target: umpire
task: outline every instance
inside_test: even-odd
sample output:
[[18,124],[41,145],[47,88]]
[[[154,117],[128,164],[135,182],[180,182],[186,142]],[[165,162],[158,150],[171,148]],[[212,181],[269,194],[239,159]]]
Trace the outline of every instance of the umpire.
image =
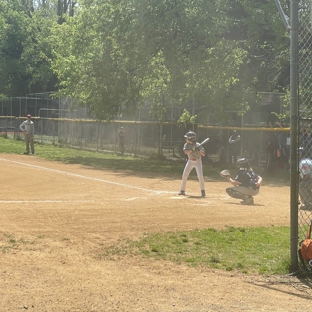
[[299,149],[299,155],[300,159],[299,164],[299,173],[300,177],[299,190],[300,201],[302,205],[301,204],[300,209],[307,210],[311,210],[312,208],[312,161],[307,155],[305,150],[301,147]]
[[229,164],[232,164],[232,160],[234,164],[237,162],[237,158],[240,152],[240,136],[237,132],[236,130],[233,130],[228,142],[229,142]]

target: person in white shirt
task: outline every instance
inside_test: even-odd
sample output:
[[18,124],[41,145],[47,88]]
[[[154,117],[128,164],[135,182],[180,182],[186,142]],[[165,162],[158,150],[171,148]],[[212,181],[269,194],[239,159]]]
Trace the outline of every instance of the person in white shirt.
[[299,154],[300,158],[299,165],[299,176],[300,174],[299,191],[300,201],[302,205],[299,209],[304,209],[311,210],[312,208],[312,161],[311,159],[307,157],[306,152],[302,149],[304,148],[299,148]]
[[186,141],[183,148],[184,153],[188,156],[188,160],[186,164],[183,172],[181,185],[179,195],[185,195],[185,190],[188,177],[191,171],[195,168],[199,182],[201,190],[201,196],[204,197],[206,196],[204,182],[202,162],[202,159],[205,155],[205,150],[196,140],[196,133],[192,131],[188,131],[184,137]]
[[[20,126],[21,131],[24,132],[25,138],[26,148],[26,152],[23,153],[28,155],[30,152],[30,148],[31,148],[32,155],[33,154],[35,153],[34,146],[34,123],[31,119],[31,115],[29,113],[27,116],[27,120],[24,121]],[[29,145],[30,147],[29,149]]]

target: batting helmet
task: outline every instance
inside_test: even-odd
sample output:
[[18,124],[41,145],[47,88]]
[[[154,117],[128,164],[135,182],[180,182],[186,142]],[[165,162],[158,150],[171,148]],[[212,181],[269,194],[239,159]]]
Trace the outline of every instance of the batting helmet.
[[196,133],[192,131],[190,131],[188,132],[183,136],[189,140],[193,141],[194,143],[196,140]]
[[241,158],[237,160],[236,165],[237,167],[242,168],[246,168],[246,169],[250,168],[250,165],[248,159],[244,158]]

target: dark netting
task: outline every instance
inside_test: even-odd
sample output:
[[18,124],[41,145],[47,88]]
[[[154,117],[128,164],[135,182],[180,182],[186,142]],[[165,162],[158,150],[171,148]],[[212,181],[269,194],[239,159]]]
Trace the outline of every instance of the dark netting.
[[303,240],[307,234],[308,227],[312,218],[312,138],[311,134],[312,130],[312,22],[312,1],[299,1],[298,20],[298,44],[299,84],[299,100],[298,104],[299,112],[299,151],[298,155],[299,163],[298,167],[299,173],[298,180],[299,186],[298,229],[299,241]]

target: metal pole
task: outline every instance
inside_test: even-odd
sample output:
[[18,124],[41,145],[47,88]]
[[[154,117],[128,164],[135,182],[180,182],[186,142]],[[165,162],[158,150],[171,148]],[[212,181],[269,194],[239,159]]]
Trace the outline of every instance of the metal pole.
[[290,26],[288,22],[288,18],[285,14],[280,4],[279,0],[275,0],[276,5],[283,21],[287,31],[289,31],[291,27]]
[[290,47],[290,120],[290,158],[291,162],[290,165],[291,177],[290,182],[291,186],[290,193],[290,224],[291,228],[290,239],[290,256],[291,260],[290,269],[292,273],[298,269],[298,259],[297,255],[298,243],[298,151],[298,144],[297,140],[298,136],[298,67],[298,0],[291,0],[291,14]]

